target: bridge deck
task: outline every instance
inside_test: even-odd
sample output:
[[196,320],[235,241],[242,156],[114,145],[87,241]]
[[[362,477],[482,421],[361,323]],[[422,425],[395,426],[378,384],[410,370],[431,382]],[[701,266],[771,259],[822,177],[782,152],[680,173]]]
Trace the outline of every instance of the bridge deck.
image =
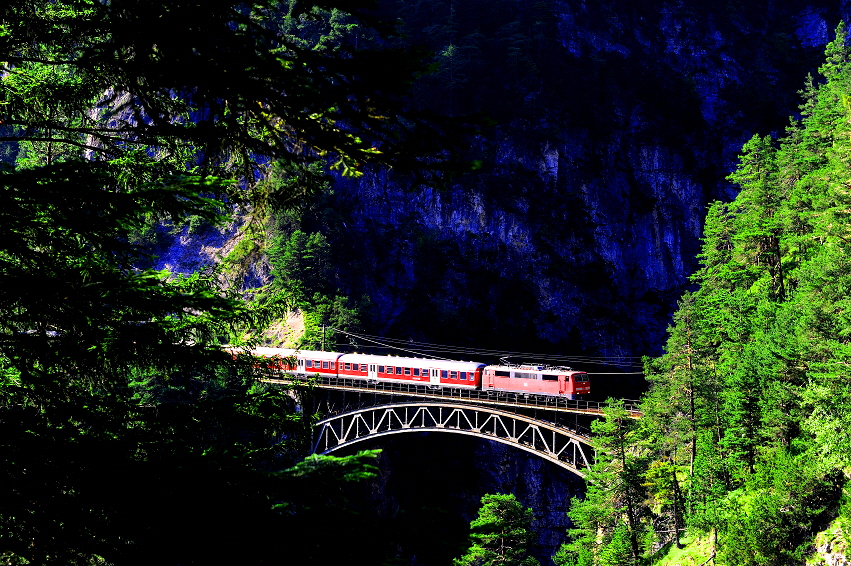
[[[551,411],[581,414],[602,415],[605,403],[593,401],[575,400],[555,396],[533,395],[526,396],[517,393],[498,391],[485,391],[469,389],[451,388],[429,389],[426,385],[386,382],[368,383],[360,379],[328,377],[313,377],[309,380],[315,387],[334,390],[406,396],[443,401],[448,400],[487,405],[531,409],[545,409]],[[305,383],[304,379],[293,376],[272,378],[263,381],[282,384]],[[638,409],[638,403],[634,401],[624,401],[624,407],[631,418],[639,418],[643,415]]]

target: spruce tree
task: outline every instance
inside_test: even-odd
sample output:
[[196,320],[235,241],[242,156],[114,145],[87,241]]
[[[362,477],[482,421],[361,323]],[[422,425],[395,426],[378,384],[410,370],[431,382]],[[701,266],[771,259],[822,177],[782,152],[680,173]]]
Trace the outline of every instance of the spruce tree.
[[588,565],[621,560],[623,564],[635,564],[640,562],[643,550],[640,544],[644,529],[642,519],[645,513],[646,490],[642,484],[647,462],[641,458],[637,458],[633,446],[638,443],[638,426],[634,419],[630,418],[623,406],[623,401],[610,399],[604,411],[604,419],[592,422],[592,443],[598,455],[589,475],[585,499],[572,499],[568,514],[574,526],[569,532],[570,541],[563,545],[556,557],[560,565]]
[[479,511],[478,517],[471,522],[471,546],[464,556],[452,562],[457,566],[536,566],[540,563],[529,552],[536,535],[532,529],[533,514],[531,508],[524,508],[513,494],[485,494],[481,500],[482,506]]
[[[227,223],[249,210],[261,217],[269,206],[289,206],[307,192],[317,164],[355,175],[366,161],[391,158],[395,142],[404,143],[406,128],[425,126],[397,120],[402,91],[421,65],[399,50],[312,50],[282,33],[286,19],[322,19],[324,13],[313,4],[112,0],[11,0],[0,6],[0,136],[11,158],[0,166],[0,382],[0,557],[3,562],[41,564],[165,564],[260,563],[279,559],[281,532],[299,542],[286,549],[291,558],[309,563],[352,561],[354,554],[381,556],[380,550],[343,540],[332,549],[324,546],[318,525],[345,522],[346,506],[340,483],[370,475],[372,454],[302,459],[310,415],[300,415],[289,392],[260,384],[252,358],[224,352],[222,344],[266,323],[281,311],[279,303],[248,304],[216,269],[184,276],[145,269],[146,249],[138,235],[159,221],[179,229],[193,218]],[[272,170],[284,171],[275,179],[258,180]]]
[[[690,443],[690,466],[684,484],[686,524],[696,534],[710,535],[717,544],[716,561],[727,564],[784,564],[804,560],[813,530],[828,519],[840,476],[849,463],[848,418],[849,321],[847,291],[851,278],[848,223],[851,108],[848,99],[851,75],[845,25],[838,26],[836,39],[828,45],[820,78],[807,78],[799,118],[793,120],[782,139],[756,135],[744,145],[738,168],[729,176],[742,190],[732,203],[712,203],[707,216],[700,268],[693,278],[698,288],[683,297],[664,356],[646,365],[652,389],[644,401],[646,449],[657,461],[651,471],[668,461],[686,463],[678,447],[686,440]],[[680,392],[695,383],[694,411]],[[665,486],[649,481],[651,491]],[[676,426],[683,420],[692,426]]]

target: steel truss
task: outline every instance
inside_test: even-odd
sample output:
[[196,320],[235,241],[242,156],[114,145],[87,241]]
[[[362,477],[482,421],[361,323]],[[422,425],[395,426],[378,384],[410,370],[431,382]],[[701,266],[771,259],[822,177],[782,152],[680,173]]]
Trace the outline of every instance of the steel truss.
[[438,431],[477,436],[520,448],[563,467],[584,478],[594,458],[589,439],[567,428],[489,407],[434,402],[391,404],[355,410],[330,417],[318,422],[314,428],[313,452],[325,454],[358,442],[390,434],[423,431]]

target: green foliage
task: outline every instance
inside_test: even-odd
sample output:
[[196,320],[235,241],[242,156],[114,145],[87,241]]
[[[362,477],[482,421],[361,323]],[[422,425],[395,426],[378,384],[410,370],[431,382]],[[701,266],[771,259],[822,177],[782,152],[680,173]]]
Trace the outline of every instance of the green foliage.
[[319,232],[307,234],[298,229],[288,236],[284,233],[279,234],[272,243],[268,252],[269,260],[272,267],[271,272],[274,278],[273,286],[289,290],[293,294],[295,302],[301,302],[317,293],[329,291],[332,269],[329,246],[326,238]]
[[849,221],[851,166],[851,64],[844,24],[827,50],[820,83],[810,78],[804,91],[800,120],[793,120],[784,139],[754,136],[744,145],[737,169],[728,177],[742,189],[733,203],[714,202],[708,209],[698,272],[692,277],[698,288],[682,296],[663,357],[645,362],[651,389],[642,402],[643,416],[632,433],[611,416],[596,426],[599,460],[595,466],[585,501],[575,501],[569,514],[576,528],[558,558],[564,564],[608,564],[637,562],[658,543],[678,544],[682,528],[715,542],[714,559],[719,564],[776,565],[802,562],[812,551],[813,536],[841,510],[839,499],[849,461],[849,347],[848,290],[851,286]]
[[308,348],[318,349],[324,346],[326,350],[339,347],[340,341],[344,339],[344,335],[336,330],[349,331],[359,330],[361,313],[368,309],[369,301],[368,297],[363,297],[359,303],[353,304],[347,297],[336,295],[332,298],[316,293],[312,298],[304,317],[305,329],[303,340],[303,347]]
[[569,533],[570,541],[563,545],[556,556],[559,565],[576,564],[634,564],[640,561],[639,541],[646,526],[640,521],[646,513],[646,498],[643,483],[643,477],[647,463],[643,458],[636,458],[631,447],[639,442],[637,424],[623,408],[623,401],[610,399],[604,412],[604,419],[592,423],[592,442],[598,456],[588,477],[588,485],[585,499],[573,498],[568,514],[574,526]]
[[337,294],[333,284],[334,268],[331,248],[322,232],[306,233],[296,228],[292,233],[282,229],[274,236],[267,252],[274,279],[270,287],[270,292],[284,297],[288,309],[302,312],[304,323],[304,333],[299,346],[309,349],[334,349],[342,336],[337,330],[352,331],[359,329],[361,314],[369,304],[368,298],[364,297],[360,302],[355,303],[347,297]]
[[524,509],[513,494],[486,494],[481,499],[482,505],[477,518],[471,522],[471,546],[464,556],[452,562],[457,566],[493,566],[497,565],[526,566],[536,566],[540,563],[530,555],[530,547],[535,537],[531,527],[533,516],[531,508]]
[[671,486],[659,482],[660,469],[671,468],[671,481],[682,485],[684,523],[695,532],[717,534],[717,562],[728,564],[786,564],[802,561],[811,549],[813,535],[837,512],[840,477],[849,464],[848,406],[847,289],[851,282],[848,259],[849,157],[851,66],[844,25],[840,25],[835,40],[827,47],[822,84],[810,79],[802,93],[801,120],[793,121],[783,139],[755,136],[744,145],[740,163],[730,178],[742,188],[734,203],[713,203],[707,214],[700,269],[693,278],[699,287],[682,298],[663,358],[646,363],[651,390],[644,401],[645,418],[640,422],[648,440],[640,449],[655,460],[646,476],[648,488],[660,506],[652,510],[658,522],[670,501]]
[[826,508],[835,505],[837,493],[837,477],[824,477],[807,462],[808,458],[794,455],[781,449],[762,458],[744,486],[728,494],[725,499],[725,508],[720,540],[719,557],[727,563],[752,564],[785,564],[802,561],[810,549],[813,525],[819,525]]
[[[324,155],[355,172],[367,161],[389,158],[408,125],[397,122],[396,95],[416,69],[407,55],[394,51],[398,64],[386,80],[378,80],[373,59],[346,46],[338,51],[308,49],[281,32],[285,19],[301,17],[273,2],[199,4],[180,1],[9,0],[0,7],[0,138],[5,145],[0,171],[0,357],[0,556],[9,563],[54,564],[172,564],[267,563],[280,559],[279,533],[291,536],[288,558],[310,564],[353,562],[356,556],[383,556],[380,544],[364,549],[342,532],[339,547],[326,548],[321,526],[356,520],[339,485],[372,475],[374,453],[302,460],[313,415],[298,412],[296,399],[310,393],[264,386],[251,358],[223,351],[222,342],[268,324],[285,309],[278,301],[245,302],[223,269],[180,276],[143,268],[147,243],[155,239],[159,221],[175,229],[233,220],[243,207],[264,218],[269,206],[293,206],[316,188]],[[256,226],[249,224],[249,235],[229,259],[236,264],[254,253]]]

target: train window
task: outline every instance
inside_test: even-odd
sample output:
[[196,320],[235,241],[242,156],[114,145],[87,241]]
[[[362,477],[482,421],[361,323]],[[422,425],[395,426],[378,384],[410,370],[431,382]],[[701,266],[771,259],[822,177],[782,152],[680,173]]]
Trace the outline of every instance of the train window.
[[391,374],[395,373],[394,372],[393,366],[387,366],[386,369],[386,373]]
[[413,368],[413,376],[419,376],[420,374],[420,369],[418,368]]
[[510,377],[510,372],[508,371],[497,370],[494,372],[497,377]]
[[360,364],[360,371],[363,372],[367,372],[367,364]]
[[448,375],[448,371],[446,370],[440,370],[441,378],[446,379]]
[[552,374],[542,374],[542,377],[544,381],[558,381],[558,375]]
[[459,378],[462,380],[466,380],[467,378],[467,372],[459,372]]
[[407,375],[411,375],[411,368],[404,368],[404,374]]
[[427,368],[423,368],[422,371],[422,376],[428,376],[429,374],[429,370]]
[[328,369],[329,367],[329,362],[327,361],[322,361],[322,369]]
[[398,375],[401,375],[402,373],[402,367],[397,366],[395,369],[395,373]]
[[527,377],[527,375],[522,372],[512,372],[514,373],[513,377],[522,379]]
[[585,373],[577,373],[579,374],[574,374],[574,377],[575,381],[580,382],[587,382],[588,380],[588,375]]
[[351,368],[351,364],[349,363],[345,363],[344,365],[344,369],[346,370],[350,370]]
[[385,371],[385,367],[383,366],[378,366],[378,373],[384,373]]
[[311,360],[306,360],[306,367],[313,367],[313,361]]
[[457,371],[450,371],[449,374],[449,378],[452,379],[457,379]]

